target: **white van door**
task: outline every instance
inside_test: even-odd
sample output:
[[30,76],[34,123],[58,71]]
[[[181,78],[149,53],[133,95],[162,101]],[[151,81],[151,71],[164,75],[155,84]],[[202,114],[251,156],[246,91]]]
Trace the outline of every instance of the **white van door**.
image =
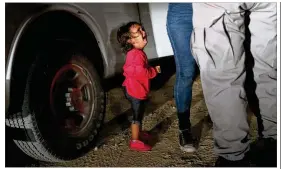
[[145,53],[146,52],[149,59],[154,59],[169,56],[173,56],[173,51],[167,34],[166,25],[166,20],[168,8],[168,3],[151,3],[143,4],[145,3],[140,3],[139,5],[140,17],[141,22],[144,26],[148,34],[148,44],[145,49]]
[[148,34],[150,39],[148,47],[149,48],[147,52],[149,57],[150,54],[151,56],[152,57],[158,57],[158,58],[162,57],[171,56],[173,55],[173,51],[167,34],[166,25],[166,20],[168,8],[168,3],[150,3],[146,5],[142,4],[139,5],[140,8],[141,20],[146,29],[148,29]]

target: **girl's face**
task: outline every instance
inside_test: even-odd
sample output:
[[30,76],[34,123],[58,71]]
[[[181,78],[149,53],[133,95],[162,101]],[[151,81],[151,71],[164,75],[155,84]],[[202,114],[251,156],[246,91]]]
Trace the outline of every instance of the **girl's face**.
[[133,48],[142,49],[146,46],[147,42],[147,37],[146,33],[142,28],[140,25],[136,24],[137,25],[132,25],[130,29],[130,35],[131,37],[128,42],[132,44],[135,47]]

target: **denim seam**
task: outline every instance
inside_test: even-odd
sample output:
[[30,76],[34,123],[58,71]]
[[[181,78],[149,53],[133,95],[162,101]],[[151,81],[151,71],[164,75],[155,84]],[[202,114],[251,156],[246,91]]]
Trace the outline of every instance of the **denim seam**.
[[[174,57],[176,60],[176,66],[178,70],[178,72],[180,72],[180,67],[178,61],[178,59],[176,55],[177,55],[177,51],[175,50],[175,46],[174,41],[171,35],[170,34],[170,29],[168,25],[166,26],[167,28],[167,32],[170,39],[171,44],[174,52]],[[176,96],[175,96],[177,100],[179,100],[178,96],[179,98],[178,91],[176,92],[174,92]],[[176,79],[177,77],[176,81],[178,79],[178,75],[177,75],[178,73],[176,73]],[[178,83],[176,83],[176,88],[178,88]],[[175,91],[175,89],[173,90]]]

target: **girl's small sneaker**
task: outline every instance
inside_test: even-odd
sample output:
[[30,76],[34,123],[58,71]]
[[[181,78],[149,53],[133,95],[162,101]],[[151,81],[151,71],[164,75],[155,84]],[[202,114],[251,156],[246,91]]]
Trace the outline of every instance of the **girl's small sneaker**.
[[140,151],[151,151],[152,147],[146,144],[139,140],[131,140],[130,142],[130,146],[129,144],[131,150]]

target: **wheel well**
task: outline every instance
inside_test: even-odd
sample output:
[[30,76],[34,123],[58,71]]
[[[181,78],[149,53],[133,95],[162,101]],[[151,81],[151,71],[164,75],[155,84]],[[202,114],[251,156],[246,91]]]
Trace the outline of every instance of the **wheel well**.
[[[93,33],[85,23],[77,17],[70,13],[66,11],[51,11],[41,15],[34,20],[28,26],[24,32],[18,46],[15,56],[12,68],[11,84],[10,89],[10,96],[11,100],[10,101],[9,112],[16,112],[21,111],[22,100],[26,83],[26,79],[30,68],[36,57],[35,53],[37,49],[47,45],[51,42],[48,40],[55,40],[72,41],[79,44],[82,41],[84,45],[83,47],[90,50],[93,57],[87,58],[92,62],[101,78],[103,77],[104,71],[103,59],[97,42]],[[15,109],[17,110],[10,110]]]

